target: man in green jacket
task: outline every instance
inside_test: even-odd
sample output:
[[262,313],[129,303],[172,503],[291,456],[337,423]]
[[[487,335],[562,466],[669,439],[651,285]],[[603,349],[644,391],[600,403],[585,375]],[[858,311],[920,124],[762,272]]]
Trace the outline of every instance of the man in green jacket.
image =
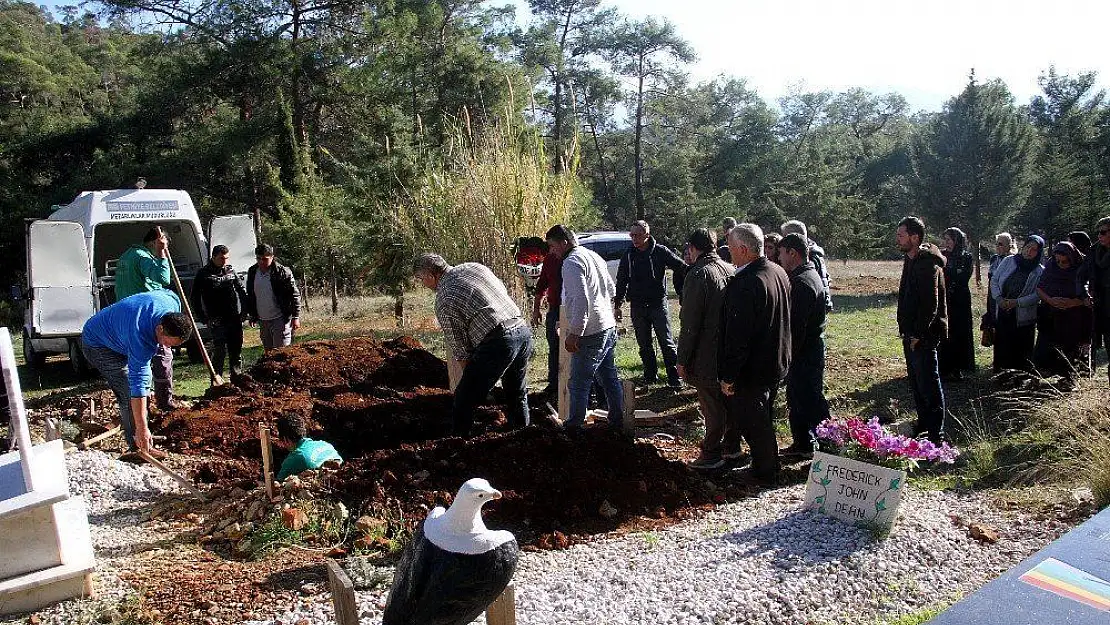
[[[155,226],[147,232],[142,245],[134,244],[119,258],[115,275],[115,287],[116,301],[122,300],[132,295],[170,288],[171,277],[170,257],[168,249],[169,239],[164,229],[160,226]],[[160,345],[151,363],[156,404],[161,410],[169,410],[177,407],[177,403],[173,398],[173,353],[171,348]]]

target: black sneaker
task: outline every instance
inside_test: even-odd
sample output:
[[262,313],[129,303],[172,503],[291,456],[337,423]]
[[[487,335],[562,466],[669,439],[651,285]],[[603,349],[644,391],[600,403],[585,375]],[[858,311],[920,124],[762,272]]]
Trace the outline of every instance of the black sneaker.
[[710,457],[702,454],[688,464],[690,468],[701,470],[711,470],[721,468],[726,464],[726,460],[721,457]]

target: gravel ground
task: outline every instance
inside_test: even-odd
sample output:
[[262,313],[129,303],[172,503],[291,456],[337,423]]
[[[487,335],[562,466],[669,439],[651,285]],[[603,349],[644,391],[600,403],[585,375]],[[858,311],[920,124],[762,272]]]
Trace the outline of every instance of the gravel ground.
[[[703,519],[660,531],[575,546],[566,551],[524,553],[515,578],[519,624],[524,625],[592,623],[656,623],[677,624],[768,623],[778,625],[804,625],[812,623],[860,623],[948,603],[976,589],[1070,529],[1069,524],[1001,513],[986,503],[983,496],[910,490],[902,504],[902,517],[887,540],[875,541],[870,533],[800,510],[803,486],[768,491],[757,498],[721,507]],[[325,602],[267,621],[247,621],[247,625],[321,625],[333,623],[330,606]],[[358,599],[363,622],[379,623],[387,587],[359,593]],[[999,531],[999,543],[982,543],[969,537],[967,522],[982,523]]]
[[[75,450],[66,454],[66,458],[71,496],[84,496],[89,515],[90,531],[97,559],[97,569],[95,575],[96,599],[64,602],[37,613],[42,625],[67,625],[96,622],[97,618],[114,611],[120,603],[135,593],[119,578],[114,565],[115,561],[141,551],[167,538],[166,534],[153,525],[141,526],[143,519],[140,509],[165,493],[178,491],[176,485],[152,467],[140,466],[120,462],[112,455],[92,450],[81,451]],[[23,619],[6,620],[0,617],[0,622],[22,622]]]

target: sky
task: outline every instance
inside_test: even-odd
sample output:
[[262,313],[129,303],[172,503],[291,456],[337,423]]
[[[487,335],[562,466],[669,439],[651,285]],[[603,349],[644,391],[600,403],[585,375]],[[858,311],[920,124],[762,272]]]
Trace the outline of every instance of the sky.
[[[806,91],[841,91],[858,86],[877,93],[895,91],[907,98],[912,110],[939,110],[946,100],[962,91],[972,67],[980,79],[1002,78],[1021,104],[1039,92],[1037,78],[1053,64],[1061,74],[1097,70],[1101,87],[1110,86],[1110,52],[1106,30],[1110,16],[1108,0],[1056,0],[1052,2],[1015,0],[609,0],[604,3],[631,17],[663,16],[675,24],[677,32],[689,42],[701,57],[690,69],[696,79],[709,79],[722,74],[744,78],[770,103],[797,86]],[[518,19],[527,19],[527,2],[516,0]]]
[[[722,74],[745,78],[769,103],[793,89],[842,91],[857,86],[876,93],[899,92],[909,101],[912,110],[939,110],[946,100],[962,91],[972,67],[980,79],[1002,78],[1022,104],[1038,93],[1037,78],[1053,64],[1059,73],[1070,74],[1091,70],[1098,71],[1100,87],[1110,86],[1110,47],[1105,30],[1110,22],[1110,1],[1104,0],[915,0],[604,0],[604,6],[614,6],[625,15],[640,18],[650,15],[669,19],[700,56],[690,69],[696,80],[710,79]],[[513,4],[522,23],[528,19],[527,0],[489,0],[492,5]],[[46,6],[73,4],[77,0],[48,0]]]

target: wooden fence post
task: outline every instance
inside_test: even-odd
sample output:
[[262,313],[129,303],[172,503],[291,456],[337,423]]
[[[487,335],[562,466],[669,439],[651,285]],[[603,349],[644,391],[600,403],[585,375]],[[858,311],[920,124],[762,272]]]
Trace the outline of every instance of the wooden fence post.
[[569,324],[565,307],[560,307],[558,336],[559,336],[559,371],[557,408],[559,421],[565,424],[569,417],[570,397],[569,381],[571,369],[571,360],[572,354],[566,350],[566,340],[569,330]]
[[631,434],[635,432],[636,425],[635,422],[636,400],[635,393],[635,386],[632,380],[625,380],[622,382],[624,411],[622,423],[624,432]]
[[335,618],[337,625],[359,625],[359,614],[353,584],[348,576],[334,559],[326,559],[326,565],[333,605],[335,612]]
[[263,461],[263,475],[266,492],[268,500],[272,500],[274,496],[274,483],[272,467],[273,463],[272,454],[272,449],[268,427],[264,424],[259,424],[259,430]]
[[487,608],[486,615],[486,619],[487,625],[516,625],[515,598],[515,590],[514,585],[509,584],[498,598]]

